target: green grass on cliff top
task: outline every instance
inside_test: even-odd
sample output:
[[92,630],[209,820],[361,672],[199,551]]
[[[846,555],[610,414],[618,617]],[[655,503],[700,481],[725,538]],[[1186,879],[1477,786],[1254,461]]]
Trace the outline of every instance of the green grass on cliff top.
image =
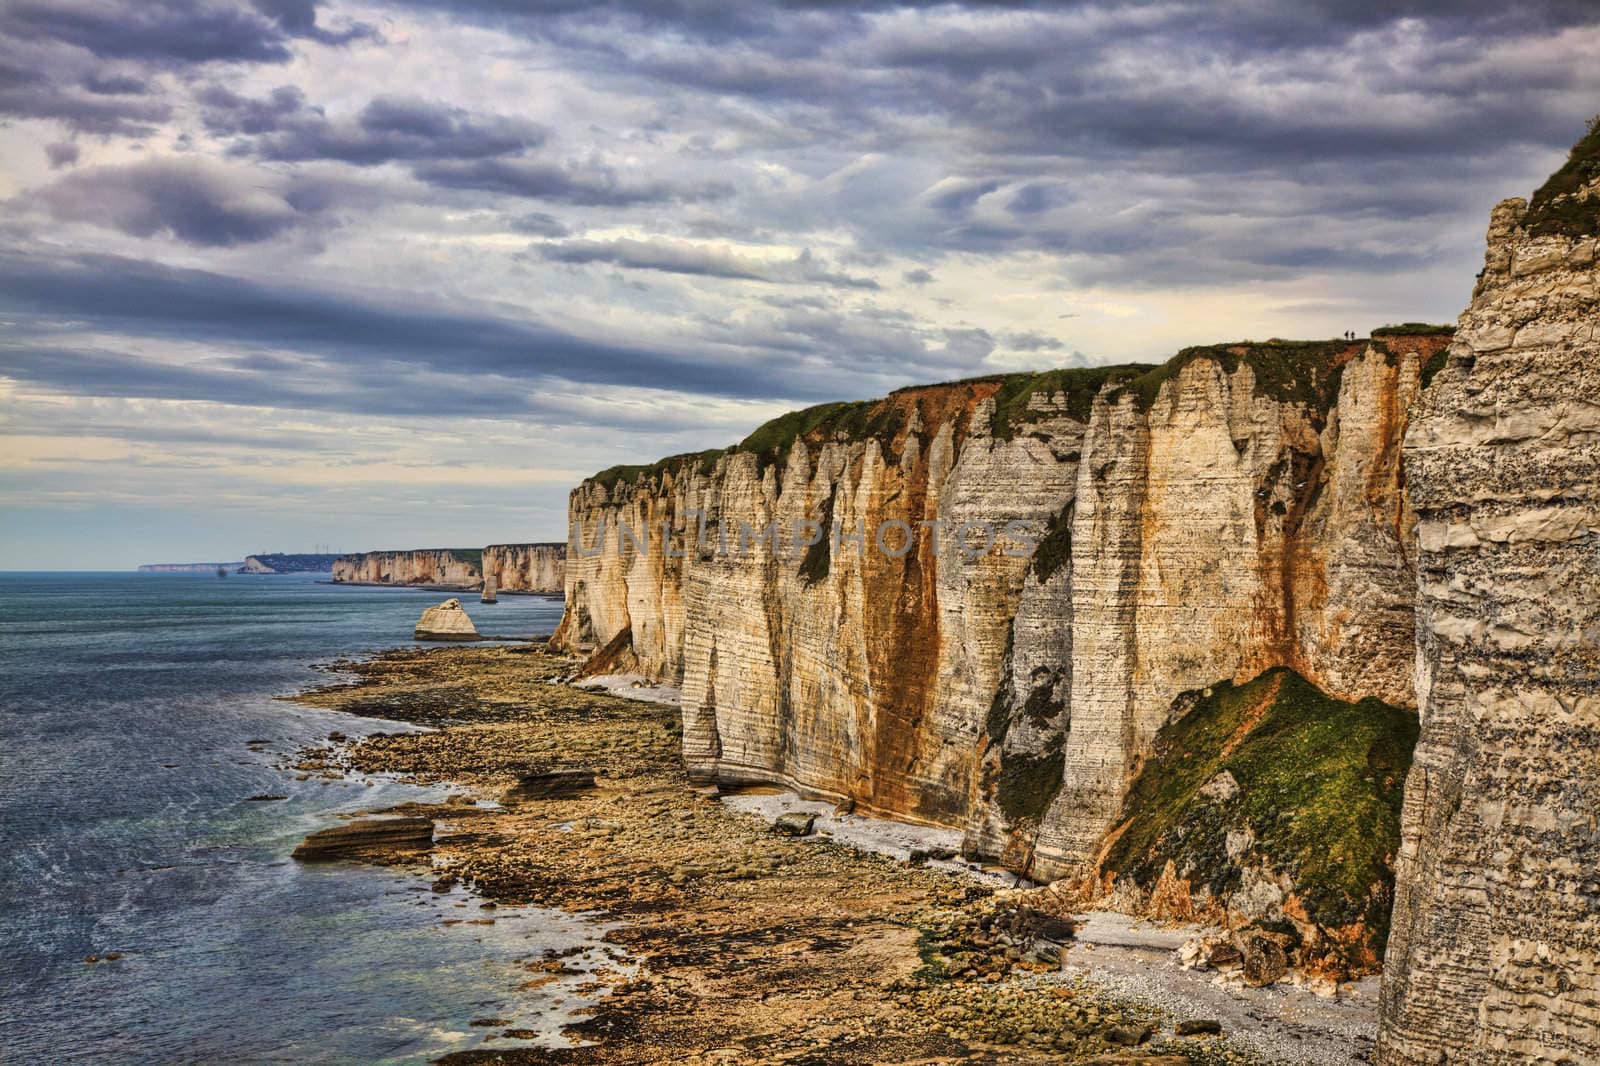
[[[891,396],[922,389],[953,388],[984,383],[997,383],[991,427],[994,437],[1009,441],[1043,414],[1029,408],[1034,395],[1063,396],[1069,416],[1087,423],[1095,397],[1105,393],[1112,398],[1130,393],[1147,410],[1163,384],[1196,358],[1214,358],[1230,375],[1244,362],[1254,369],[1257,389],[1282,400],[1298,402],[1315,411],[1325,412],[1336,398],[1339,379],[1338,357],[1356,343],[1344,340],[1292,341],[1275,339],[1262,343],[1248,341],[1186,348],[1164,364],[1133,364],[1055,369],[1036,372],[989,375],[897,390]],[[764,423],[734,447],[671,456],[647,465],[614,465],[588,480],[605,488],[650,481],[693,464],[707,475],[723,455],[738,451],[755,455],[760,471],[771,465],[783,467],[795,442],[802,439],[879,440],[887,455],[891,441],[904,426],[901,407],[881,400],[829,402],[786,413]],[[1449,326],[1407,323],[1374,330],[1374,336],[1431,334],[1451,331]]]
[[1579,201],[1573,194],[1600,178],[1600,115],[1589,120],[1587,133],[1572,149],[1566,162],[1533,195],[1523,223],[1532,235],[1558,235],[1580,237],[1600,234],[1600,196]]
[[[1196,701],[1186,715],[1163,729],[1124,806],[1133,816],[1107,855],[1106,868],[1147,887],[1155,882],[1170,859],[1180,876],[1219,895],[1239,887],[1239,869],[1226,855],[1226,836],[1230,829],[1249,828],[1257,839],[1251,856],[1290,874],[1311,919],[1327,928],[1362,922],[1370,932],[1367,947],[1379,958],[1387,935],[1403,786],[1418,733],[1417,715],[1370,697],[1354,703],[1333,699],[1292,670],[1280,666],[1238,687],[1224,681],[1190,697]],[[1238,781],[1239,795],[1226,803],[1199,796],[1200,790],[1226,769]]]

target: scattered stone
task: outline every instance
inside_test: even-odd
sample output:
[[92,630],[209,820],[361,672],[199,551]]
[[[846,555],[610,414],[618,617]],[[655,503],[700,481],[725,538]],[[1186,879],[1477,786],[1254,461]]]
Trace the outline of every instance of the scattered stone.
[[424,611],[414,630],[414,639],[426,641],[474,641],[480,638],[475,627],[457,598],[453,597]]
[[252,795],[246,798],[246,802],[259,802],[282,801],[289,799],[284,795],[268,794]]
[[780,835],[792,837],[805,837],[811,835],[814,829],[816,815],[800,812],[789,812],[779,816],[773,824],[773,830]]
[[433,841],[433,821],[418,816],[386,819],[364,819],[312,833],[293,852],[293,858],[303,861],[325,861],[350,858],[379,859],[393,857],[398,853],[413,852],[431,848]]

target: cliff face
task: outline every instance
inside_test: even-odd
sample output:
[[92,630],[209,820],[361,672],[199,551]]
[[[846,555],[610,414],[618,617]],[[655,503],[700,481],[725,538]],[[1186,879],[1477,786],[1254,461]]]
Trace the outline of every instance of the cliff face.
[[[1444,336],[1397,334],[1358,343],[1240,345],[1187,351],[1163,367],[1056,372],[901,391],[880,402],[798,412],[760,430],[737,449],[600,475],[572,493],[566,615],[556,639],[573,648],[600,648],[627,632],[638,670],[683,685],[684,755],[696,776],[726,784],[777,782],[967,831],[967,850],[1043,878],[1075,878],[1095,892],[1102,843],[1118,823],[1126,794],[1181,693],[1288,665],[1332,696],[1412,703],[1412,519],[1401,490],[1397,449],[1423,365],[1444,345]],[[758,531],[776,519],[782,532],[803,521],[840,534],[775,559],[769,549],[739,553],[741,525]],[[654,533],[645,551],[618,524]],[[963,522],[977,522],[962,552],[955,532]]]
[[1600,1062],[1600,829],[1600,334],[1600,273],[1595,264],[1600,229],[1600,138],[1598,132],[1577,147],[1570,162],[1533,201],[1506,200],[1492,213],[1485,268],[1444,364],[1413,416],[1403,452],[1407,481],[1419,521],[1417,649],[1421,736],[1405,795],[1393,933],[1386,958],[1378,1061],[1390,1064]]
[[247,556],[237,572],[251,574],[268,574],[330,572],[339,556],[331,554],[262,553]]
[[435,586],[463,589],[475,588],[481,585],[482,575],[479,551],[458,549],[417,549],[393,551],[378,551],[338,556],[332,567],[332,583]]
[[482,579],[493,579],[499,593],[526,593],[559,594],[564,593],[566,545],[562,543],[532,543],[528,544],[498,544],[485,547],[482,554]]

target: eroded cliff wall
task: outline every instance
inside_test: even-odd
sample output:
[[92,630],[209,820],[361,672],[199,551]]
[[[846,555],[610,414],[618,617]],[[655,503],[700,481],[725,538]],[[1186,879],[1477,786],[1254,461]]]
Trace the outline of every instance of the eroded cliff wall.
[[1403,451],[1407,482],[1419,522],[1417,646],[1421,736],[1405,795],[1393,930],[1386,958],[1378,1061],[1388,1064],[1600,1063],[1600,628],[1600,272],[1595,263],[1600,224],[1600,135],[1597,130],[1531,203],[1509,199],[1492,213],[1485,266],[1448,356],[1413,415]]
[[460,590],[478,588],[482,583],[481,552],[475,549],[415,549],[411,550],[377,551],[342,555],[333,562],[332,583],[388,585],[434,586]]
[[523,593],[560,594],[564,592],[566,543],[490,544],[483,549],[481,569],[483,579],[494,579],[499,593]]
[[[1246,682],[1271,666],[1289,666],[1334,697],[1412,703],[1412,518],[1401,487],[1398,446],[1423,367],[1446,342],[1440,333],[1399,331],[1364,342],[1244,344],[1186,351],[1166,365],[1016,376],[905,390],[878,402],[810,409],[764,427],[738,448],[605,472],[572,493],[566,615],[556,639],[573,648],[599,648],[627,631],[639,670],[683,686],[684,754],[698,777],[723,783],[780,782],[906,817],[966,828],[968,849],[1038,876],[1094,882],[1102,843],[1120,820],[1124,797],[1180,694],[1222,681]],[[775,558],[769,550],[739,552],[741,525],[758,531],[777,519],[781,531],[802,520],[843,534]],[[973,529],[966,553],[954,541],[961,522],[981,522],[995,542]],[[887,549],[919,531],[901,556],[873,543],[888,521]],[[619,524],[655,533],[648,546],[624,536]],[[1006,522],[1023,522],[1031,537],[1006,537]],[[939,551],[922,523],[939,523]]]

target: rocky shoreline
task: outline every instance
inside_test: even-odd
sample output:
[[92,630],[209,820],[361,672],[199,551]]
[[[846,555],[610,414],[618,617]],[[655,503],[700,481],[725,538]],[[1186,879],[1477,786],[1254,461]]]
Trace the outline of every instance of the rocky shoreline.
[[777,834],[769,821],[690,786],[681,761],[676,708],[562,685],[575,663],[529,646],[403,649],[331,668],[356,678],[291,697],[306,704],[428,727],[423,731],[338,740],[302,752],[294,770],[307,774],[390,774],[425,784],[450,783],[477,797],[374,813],[433,819],[437,827],[429,863],[396,855],[440,886],[469,885],[493,906],[534,904],[601,916],[614,925],[605,938],[637,964],[633,977],[611,979],[597,1007],[567,1029],[577,1047],[531,1047],[513,1031],[438,1061],[454,1064],[617,1063],[1086,1062],[1166,1065],[1311,1061],[1295,1052],[1296,1035],[1263,1057],[1260,1041],[1212,1033],[1214,1018],[1178,1013],[1108,992],[1079,966],[1062,967],[1065,954],[1083,958],[1095,945],[1072,946],[1072,919],[1048,891],[997,888],[955,870],[861,851],[818,837]]

